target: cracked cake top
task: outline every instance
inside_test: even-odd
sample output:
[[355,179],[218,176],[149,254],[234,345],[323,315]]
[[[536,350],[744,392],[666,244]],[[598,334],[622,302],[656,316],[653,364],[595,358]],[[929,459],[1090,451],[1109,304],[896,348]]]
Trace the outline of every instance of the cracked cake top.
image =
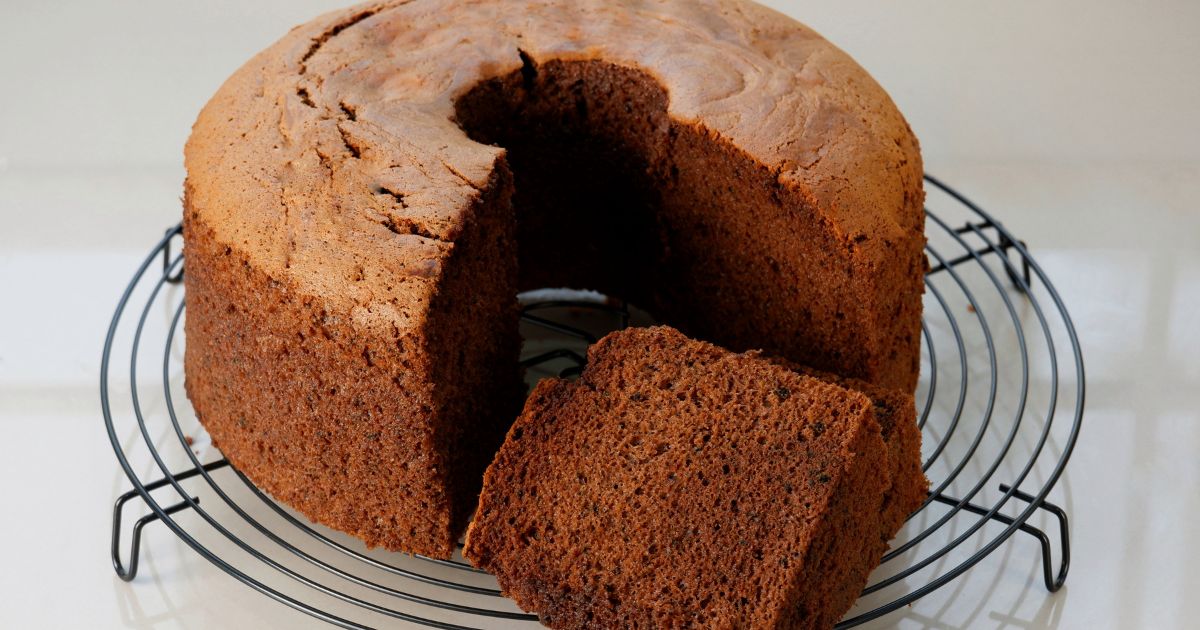
[[641,70],[661,83],[668,96],[670,118],[713,133],[772,169],[781,184],[802,192],[841,236],[883,235],[866,246],[883,248],[887,236],[922,229],[903,213],[905,191],[920,190],[921,171],[915,138],[883,89],[847,55],[806,27],[769,9],[741,0],[603,0],[563,2],[548,0],[412,0],[369,3],[328,14],[297,28],[252,59],[224,84],[200,115],[186,149],[188,209],[254,261],[257,268],[304,293],[342,302],[361,324],[406,328],[419,325],[442,265],[462,227],[464,214],[488,184],[505,150],[472,141],[454,120],[456,100],[482,81],[553,60],[597,60]]

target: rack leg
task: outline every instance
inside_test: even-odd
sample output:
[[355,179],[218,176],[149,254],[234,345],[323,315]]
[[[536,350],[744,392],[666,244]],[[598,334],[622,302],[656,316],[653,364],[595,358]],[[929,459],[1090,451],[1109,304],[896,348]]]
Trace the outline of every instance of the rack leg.
[[[167,485],[172,481],[182,481],[200,474],[201,468],[193,468],[168,477],[160,478],[137,489],[131,490],[119,496],[114,503],[112,525],[111,556],[115,572],[124,581],[131,581],[136,577],[140,555],[141,530],[147,525],[159,519],[163,516],[168,516],[190,507],[191,503],[185,500],[162,509],[161,514],[157,511],[139,518],[133,526],[128,565],[122,562],[120,541],[123,509],[128,502],[136,497],[141,497],[143,492],[150,492]],[[229,462],[225,458],[203,465],[202,470],[209,472],[228,466]],[[199,497],[191,497],[191,501],[198,504]]]
[[[1070,563],[1070,545],[1067,513],[1059,506],[1043,500],[1036,506],[1053,514],[1058,519],[1061,550],[1061,556],[1057,573],[1053,570],[1052,548],[1049,536],[1041,530],[1027,523],[1023,523],[1017,528],[1023,532],[1033,536],[1038,540],[1041,551],[1044,584],[1048,591],[1056,593],[1065,583]],[[964,503],[961,509],[980,516],[987,516],[990,510],[971,503]],[[954,506],[959,504],[959,500],[945,495],[936,495],[933,500],[944,504]],[[1010,525],[1016,520],[1004,514],[991,514],[990,518],[1006,525]],[[1018,490],[1014,490],[1012,496],[1029,503],[1034,503],[1034,497]],[[1000,484],[1000,491],[1007,493],[1011,490],[1011,486]]]
[[[1039,529],[1023,524],[1021,530],[1034,535],[1038,538],[1041,547],[1044,583],[1049,592],[1057,592],[1063,585],[1070,567],[1070,539],[1067,513],[1062,508],[1043,499],[1036,507],[1049,511],[1058,519],[1061,550],[1061,555],[1058,571],[1054,572],[1051,557],[1051,547],[1049,537]],[[1016,489],[1012,495],[1030,504],[1034,502],[1034,497]],[[1002,483],[1000,490],[1007,493],[1012,488]]]
[[[135,522],[132,533],[128,567],[121,562],[120,547],[121,520],[122,508],[126,502],[134,497],[139,496],[137,491],[131,491],[124,494],[119,498],[114,506],[112,540],[111,552],[114,569],[118,576],[124,581],[128,582],[134,579],[138,571],[140,552],[140,545],[142,529],[148,524],[160,519],[157,513],[152,513],[144,516]],[[189,503],[182,501],[163,509],[165,514],[170,515],[189,507]],[[198,497],[192,497],[192,501],[199,502]]]
[[[167,275],[172,264],[171,247],[171,239],[166,242],[162,250],[162,267],[166,282],[170,284],[178,284],[182,282],[183,278],[184,270],[182,266],[174,275]],[[183,234],[181,225],[166,229],[166,235],[174,236]]]

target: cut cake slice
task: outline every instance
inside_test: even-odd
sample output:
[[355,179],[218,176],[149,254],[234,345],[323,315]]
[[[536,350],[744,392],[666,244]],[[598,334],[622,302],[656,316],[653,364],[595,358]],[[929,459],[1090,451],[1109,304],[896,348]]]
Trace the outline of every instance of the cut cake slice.
[[479,508],[468,531],[464,554],[472,563],[495,574],[504,592],[552,628],[616,627],[829,628],[851,607],[885,548],[885,494],[892,486],[892,462],[870,397],[797,372],[752,354],[735,354],[664,327],[627,329],[607,336],[589,349],[589,365],[576,383],[551,378],[538,384],[485,477]]

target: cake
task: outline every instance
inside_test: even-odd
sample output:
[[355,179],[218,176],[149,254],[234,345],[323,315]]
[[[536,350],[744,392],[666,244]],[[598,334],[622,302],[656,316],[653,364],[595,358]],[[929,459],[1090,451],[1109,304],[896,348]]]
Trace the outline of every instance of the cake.
[[478,511],[468,530],[464,557],[495,575],[504,593],[551,628],[831,628],[854,602],[887,545],[881,536],[891,465],[872,402],[861,393],[789,370],[752,354],[735,354],[664,327],[630,329],[610,334],[588,350],[588,365],[577,382],[549,378],[538,383],[486,474]]
[[917,381],[924,260],[922,168],[916,139],[884,90],[848,56],[812,31],[776,12],[744,0],[665,1],[411,0],[369,3],[328,14],[296,28],[236,71],[200,113],[185,151],[186,383],[197,416],[228,460],[258,486],[310,518],[382,547],[447,558],[474,509],[482,473],[521,405],[517,292],[545,286],[587,287],[629,300],[690,335],[739,351],[755,348],[816,368],[911,392]]

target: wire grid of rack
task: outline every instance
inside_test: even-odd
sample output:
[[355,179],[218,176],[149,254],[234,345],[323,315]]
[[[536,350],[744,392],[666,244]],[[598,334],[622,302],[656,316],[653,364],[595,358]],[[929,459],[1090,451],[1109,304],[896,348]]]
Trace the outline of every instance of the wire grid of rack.
[[[891,613],[954,581],[1020,532],[1032,536],[1039,544],[1042,581],[1051,593],[1063,585],[1070,561],[1067,511],[1046,499],[1065,469],[1081,427],[1084,405],[1084,367],[1076,332],[1060,296],[1025,246],[988,213],[936,178],[926,176],[930,188],[922,377],[917,396],[926,472],[933,484],[927,500],[909,519],[856,604],[838,628],[856,626]],[[439,628],[533,627],[537,621],[502,596],[492,578],[456,557],[444,560],[369,550],[355,539],[310,523],[256,488],[212,448],[182,394],[183,258],[171,250],[182,229],[176,225],[149,253],[120,299],[104,345],[101,375],[101,407],[114,452],[133,488],[117,498],[113,511],[111,560],[118,575],[129,582],[137,575],[143,528],[158,520],[203,558],[258,592],[317,618],[343,627],[371,627],[397,620]],[[582,370],[587,344],[610,330],[638,323],[643,314],[596,294],[557,295],[537,292],[522,296],[525,364],[530,381],[547,375],[572,376]],[[123,528],[123,515],[131,504],[149,511]],[[127,374],[118,369],[121,348],[130,348]]]

